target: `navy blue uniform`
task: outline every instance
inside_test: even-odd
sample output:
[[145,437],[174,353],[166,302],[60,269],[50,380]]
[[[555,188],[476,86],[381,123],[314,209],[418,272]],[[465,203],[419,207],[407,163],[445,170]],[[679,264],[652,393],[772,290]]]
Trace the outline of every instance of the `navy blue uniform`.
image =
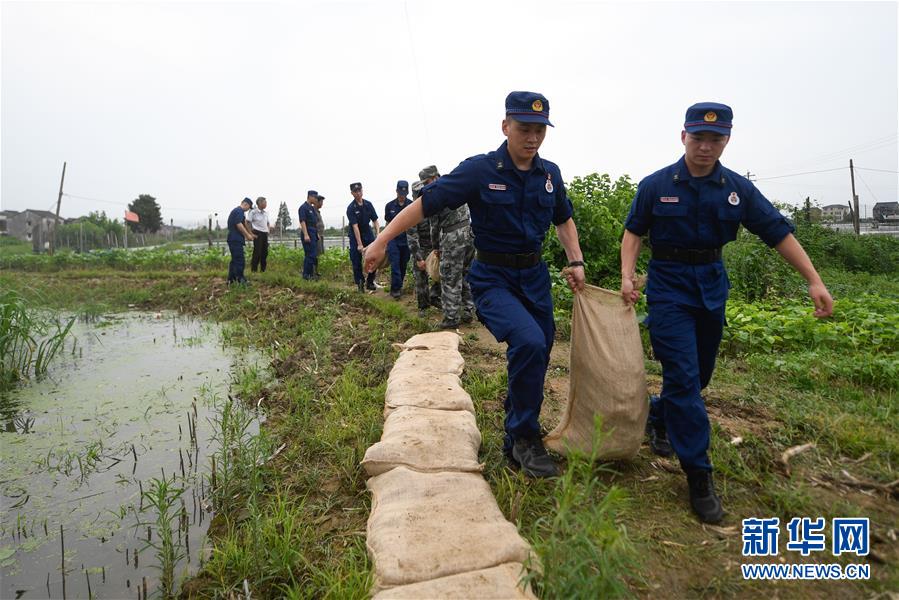
[[[436,214],[445,207],[456,208],[468,203],[475,247],[478,251],[505,254],[539,253],[550,224],[561,225],[570,219],[572,210],[558,166],[538,156],[533,159],[532,168],[526,173],[515,168],[504,142],[497,150],[465,160],[451,173],[422,189],[423,212],[426,217]],[[472,263],[468,278],[479,319],[499,342],[507,342],[508,376],[508,391],[505,403],[505,449],[508,453],[515,439],[540,436],[539,415],[542,404],[544,380],[555,333],[550,279],[546,264],[541,261],[533,266],[521,269],[487,264],[476,258]]]
[[[646,293],[649,310],[647,321],[654,353],[663,365],[663,384],[661,396],[651,404],[650,423],[658,427],[664,426],[684,470],[711,470],[708,454],[710,431],[708,416],[700,393],[710,382],[725,320],[724,311],[730,285],[722,260],[701,264],[653,259],[649,264]],[[641,180],[625,224],[627,230],[640,237],[649,232],[650,245],[656,248],[716,249],[735,239],[741,224],[773,248],[795,229],[747,179],[717,163],[711,174],[703,177],[692,177],[683,159]]]
[[[304,251],[303,278],[307,280],[313,278],[316,261],[318,248],[318,234],[317,227],[318,217],[315,209],[308,201],[303,203],[299,209],[299,220],[306,223],[306,228],[310,238],[308,242],[303,238],[302,243]],[[302,225],[300,225],[301,229],[302,236]]]
[[368,273],[367,280],[363,273],[361,251],[358,247],[354,231],[352,226],[357,223],[363,246],[369,245],[374,239],[374,233],[370,225],[379,218],[372,204],[363,198],[361,205],[354,200],[348,205],[346,213],[348,225],[349,249],[355,283],[359,285],[362,281],[372,286],[376,273]]
[[[391,281],[390,292],[395,293],[401,291],[409,260],[410,260],[410,250],[405,232],[388,242],[387,251],[391,266]],[[386,204],[384,212],[386,222],[390,223],[399,212],[408,206],[411,202],[407,197],[401,206],[396,198]]]
[[227,241],[231,257],[229,265],[228,280],[229,283],[238,282],[245,282],[244,272],[245,266],[245,255],[244,251],[245,237],[237,228],[237,224],[245,222],[245,212],[241,206],[237,206],[229,215],[227,224],[228,230]]

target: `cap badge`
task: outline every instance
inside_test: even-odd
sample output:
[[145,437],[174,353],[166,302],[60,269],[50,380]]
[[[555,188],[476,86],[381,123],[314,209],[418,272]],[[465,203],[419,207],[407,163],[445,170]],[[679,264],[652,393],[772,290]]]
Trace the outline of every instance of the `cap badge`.
[[740,199],[736,192],[732,192],[729,196],[728,199],[728,203],[733,206],[736,206],[740,204]]
[[532,106],[533,111],[538,112],[542,112],[543,110],[543,105],[541,100],[538,99],[533,101]]
[[545,189],[547,193],[553,193],[554,189],[553,185],[551,181],[551,175],[549,172],[547,175],[547,179],[545,185]]
[[709,122],[712,123],[717,121],[717,115],[714,111],[710,111],[705,114],[704,119],[705,122]]

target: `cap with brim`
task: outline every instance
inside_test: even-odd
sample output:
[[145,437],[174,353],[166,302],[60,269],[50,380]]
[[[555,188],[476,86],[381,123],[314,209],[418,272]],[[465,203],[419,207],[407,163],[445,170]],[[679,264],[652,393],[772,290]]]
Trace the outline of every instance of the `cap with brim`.
[[240,202],[242,203],[246,203],[250,205],[251,208],[253,205],[253,201],[248,197],[246,197]]
[[689,133],[697,133],[705,131],[723,135],[730,136],[732,128],[733,112],[729,106],[723,104],[711,102],[704,102],[691,105],[686,112],[684,130]]
[[316,190],[308,190],[307,193],[307,197],[315,197],[318,195]]
[[404,180],[398,180],[397,183],[396,187],[396,191],[408,191],[409,187],[408,181]]
[[317,195],[317,199],[320,201],[323,201],[325,198],[325,196],[319,195]]
[[507,97],[505,102],[506,116],[521,122],[532,123],[538,123],[553,126],[549,119],[549,102],[543,95],[538,93],[525,91],[513,91]]
[[362,189],[362,184],[359,182],[355,182],[350,184],[350,190],[353,191],[358,191]]
[[438,169],[435,165],[431,165],[422,169],[419,173],[419,177],[421,181],[424,181],[431,178],[440,176]]

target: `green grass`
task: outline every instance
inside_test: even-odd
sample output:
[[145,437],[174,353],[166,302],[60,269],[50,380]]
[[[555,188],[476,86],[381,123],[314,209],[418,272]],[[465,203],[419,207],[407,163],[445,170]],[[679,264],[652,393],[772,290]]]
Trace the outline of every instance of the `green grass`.
[[[212,526],[213,552],[202,573],[186,584],[184,596],[206,598],[244,595],[244,579],[254,597],[319,598],[363,598],[371,587],[371,567],[363,540],[370,503],[360,462],[366,448],[381,437],[384,384],[397,354],[391,345],[422,331],[426,324],[398,303],[352,291],[343,257],[336,253],[324,263],[333,275],[319,282],[302,282],[291,258],[277,261],[248,288],[228,289],[222,267],[129,269],[99,265],[58,271],[0,271],[0,288],[17,290],[28,302],[90,314],[135,307],[146,310],[172,308],[225,322],[228,344],[256,349],[271,360],[271,380],[254,366],[235,373],[235,394],[251,403],[232,402],[226,456],[217,455],[217,478],[224,460],[229,469],[228,498]],[[880,348],[870,348],[879,318],[891,319],[891,284],[855,272],[837,279],[851,311],[834,322],[854,325],[810,349],[817,322],[771,351],[753,344],[726,348],[708,392],[713,424],[711,455],[728,515],[723,528],[738,528],[740,518],[752,516],[869,516],[880,533],[899,520],[895,505],[880,495],[834,484],[843,469],[861,480],[885,483],[895,480],[899,459],[892,341],[881,341]],[[700,526],[689,512],[683,475],[669,472],[644,450],[631,462],[597,465],[587,457],[573,457],[559,481],[530,481],[506,468],[502,452],[503,401],[506,385],[504,354],[482,347],[469,334],[462,349],[467,362],[462,384],[473,398],[483,440],[480,457],[501,510],[534,546],[543,572],[532,577],[541,597],[657,596],[668,597],[812,597],[826,594],[864,598],[899,585],[894,564],[875,565],[873,581],[803,583],[803,587],[744,582],[732,568],[740,559],[739,536],[720,534]],[[261,437],[247,434],[237,410],[251,410],[259,399],[267,416]],[[792,459],[789,477],[777,460],[787,447],[814,441],[816,448]],[[767,328],[780,304],[758,304],[750,322]],[[804,299],[777,330],[806,320]],[[659,384],[658,364],[646,362],[651,387]],[[861,301],[861,290],[881,292],[872,302]],[[566,371],[552,369],[551,377],[566,377]]]

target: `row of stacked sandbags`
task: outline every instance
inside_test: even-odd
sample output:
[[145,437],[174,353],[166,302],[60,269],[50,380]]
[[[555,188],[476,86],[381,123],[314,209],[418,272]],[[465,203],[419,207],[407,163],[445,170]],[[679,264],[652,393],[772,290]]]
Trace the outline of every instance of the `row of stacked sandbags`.
[[366,543],[375,568],[374,598],[535,598],[528,587],[519,585],[532,549],[513,524],[506,521],[481,473],[483,466],[477,460],[481,441],[470,396],[463,390],[460,380],[464,362],[458,349],[459,336],[451,331],[416,335],[407,341],[389,376],[385,402],[385,423],[381,440],[368,449],[362,463],[370,477],[367,485],[373,496]]

